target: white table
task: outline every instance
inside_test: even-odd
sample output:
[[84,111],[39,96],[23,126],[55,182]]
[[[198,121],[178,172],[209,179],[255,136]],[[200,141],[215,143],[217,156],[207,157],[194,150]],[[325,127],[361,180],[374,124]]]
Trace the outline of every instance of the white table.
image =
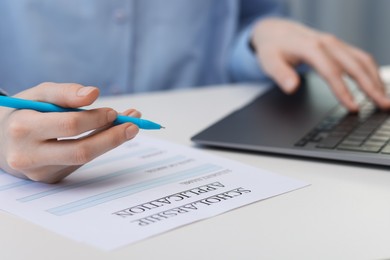
[[[390,172],[388,168],[363,167],[319,161],[273,156],[268,155],[206,149],[206,151],[277,173],[306,181],[313,185],[306,188],[246,206],[213,218],[198,222],[117,250],[107,253],[68,239],[6,213],[0,212],[0,259],[28,259],[32,260],[55,259],[186,259],[326,259],[354,259],[390,259]],[[167,128],[162,131],[147,132],[151,135],[177,143],[192,146],[190,137],[216,120],[249,101],[259,93],[259,86],[249,85],[215,87],[182,91],[144,94],[101,99],[97,105],[114,107],[119,110],[135,107],[142,111],[144,117],[164,124]]]

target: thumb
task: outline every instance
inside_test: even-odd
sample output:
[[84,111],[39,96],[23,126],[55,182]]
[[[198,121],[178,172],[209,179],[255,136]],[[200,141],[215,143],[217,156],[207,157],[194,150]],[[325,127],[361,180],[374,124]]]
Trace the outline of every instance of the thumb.
[[268,59],[263,59],[262,64],[264,70],[268,76],[272,78],[285,93],[290,94],[294,93],[299,87],[300,78],[292,65],[289,64],[282,56],[278,55],[268,56]]
[[60,106],[73,108],[85,106],[92,104],[99,96],[99,89],[95,87],[88,86],[84,86],[79,84],[69,83],[53,83],[43,83],[19,93],[15,96],[22,98],[46,102],[55,104]]

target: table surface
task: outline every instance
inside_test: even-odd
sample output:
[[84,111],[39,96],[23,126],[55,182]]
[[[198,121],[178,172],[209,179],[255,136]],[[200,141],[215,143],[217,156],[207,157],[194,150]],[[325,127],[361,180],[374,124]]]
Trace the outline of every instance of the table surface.
[[[270,155],[211,149],[202,150],[286,176],[296,178],[311,183],[309,187],[255,203],[209,219],[197,222],[122,248],[110,252],[106,252],[71,240],[7,213],[0,211],[0,259],[138,259],[317,259],[344,259],[375,259],[382,260],[390,258],[390,173],[388,168],[360,166],[323,161],[302,159]],[[146,133],[172,142],[201,149],[190,142],[190,137],[222,117],[246,103],[260,93],[262,87],[258,85],[231,85],[176,91],[172,91],[104,98],[100,99],[96,106],[109,106],[121,111],[133,106],[142,111],[144,117],[161,123],[166,126],[165,130]],[[390,71],[384,67],[383,74],[386,81],[390,81]]]

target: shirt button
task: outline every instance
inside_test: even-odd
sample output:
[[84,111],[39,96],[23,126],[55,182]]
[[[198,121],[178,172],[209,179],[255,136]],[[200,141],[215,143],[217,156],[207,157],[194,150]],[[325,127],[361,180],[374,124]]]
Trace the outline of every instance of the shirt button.
[[127,21],[128,16],[126,12],[124,12],[126,11],[122,9],[118,9],[114,11],[113,16],[114,20],[118,23],[121,24]]

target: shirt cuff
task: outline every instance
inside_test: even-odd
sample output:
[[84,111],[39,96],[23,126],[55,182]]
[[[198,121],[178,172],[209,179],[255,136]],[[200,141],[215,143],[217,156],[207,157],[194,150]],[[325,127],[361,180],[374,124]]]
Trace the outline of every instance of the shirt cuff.
[[8,96],[8,93],[2,89],[0,87],[0,96]]
[[229,68],[231,76],[231,80],[234,82],[253,81],[260,81],[269,80],[269,78],[263,71],[259,62],[258,61],[254,52],[250,46],[251,35],[255,24],[258,20],[250,25],[239,34],[232,51],[229,64]]

